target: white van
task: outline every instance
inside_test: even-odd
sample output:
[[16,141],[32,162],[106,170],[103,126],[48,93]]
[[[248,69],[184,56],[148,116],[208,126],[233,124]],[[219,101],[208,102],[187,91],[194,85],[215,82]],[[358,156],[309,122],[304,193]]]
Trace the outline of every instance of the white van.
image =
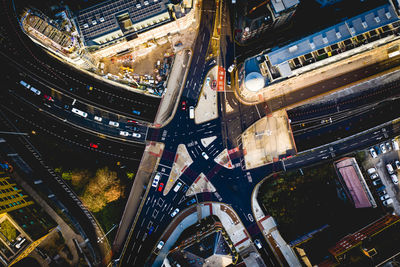
[[399,146],[398,142],[394,139],[392,139],[392,144],[393,150],[397,150],[395,151],[399,150]]
[[194,108],[195,107],[191,106],[189,108],[189,117],[190,119],[194,119],[195,114],[194,113]]

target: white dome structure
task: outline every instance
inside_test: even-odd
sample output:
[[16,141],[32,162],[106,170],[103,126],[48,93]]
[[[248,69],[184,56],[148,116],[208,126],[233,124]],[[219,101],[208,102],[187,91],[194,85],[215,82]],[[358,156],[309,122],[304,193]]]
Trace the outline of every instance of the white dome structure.
[[256,92],[263,88],[265,85],[265,81],[263,76],[258,72],[252,72],[245,76],[245,88],[253,92]]

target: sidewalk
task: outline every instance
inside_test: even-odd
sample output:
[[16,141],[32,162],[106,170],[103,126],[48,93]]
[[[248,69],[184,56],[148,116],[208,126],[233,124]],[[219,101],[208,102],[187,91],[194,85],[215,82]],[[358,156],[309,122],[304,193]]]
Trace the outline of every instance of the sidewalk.
[[292,249],[281,236],[277,228],[277,225],[273,218],[273,217],[264,214],[261,208],[258,203],[256,198],[260,184],[260,182],[255,188],[252,195],[252,208],[255,219],[260,227],[271,249],[274,253],[276,257],[281,263],[282,265],[297,266],[301,266],[301,265],[296,255]]
[[153,126],[158,128],[163,126],[169,123],[169,121],[173,118],[179,103],[178,99],[180,99],[184,82],[186,79],[190,64],[192,56],[192,52],[189,50],[183,50],[185,51],[180,51],[176,54],[170,75],[169,75],[166,88],[166,93],[163,95]]
[[151,142],[147,145],[141,160],[141,164],[138,170],[127,201],[114,241],[112,247],[114,253],[119,252],[123,245],[126,240],[129,240],[130,236],[127,238],[127,233],[131,231],[130,227],[136,220],[136,214],[140,214],[139,213],[142,201],[142,195],[144,200],[151,186],[147,187],[150,179],[156,166],[157,166],[162,154],[164,148],[164,144],[155,142]]
[[[195,123],[198,124],[204,123],[218,118],[217,92],[211,88],[213,81],[217,79],[217,74],[218,66],[214,66],[206,75],[206,79],[203,83],[202,89],[200,95],[197,106],[195,108]],[[207,78],[209,78],[209,82],[207,82]]]

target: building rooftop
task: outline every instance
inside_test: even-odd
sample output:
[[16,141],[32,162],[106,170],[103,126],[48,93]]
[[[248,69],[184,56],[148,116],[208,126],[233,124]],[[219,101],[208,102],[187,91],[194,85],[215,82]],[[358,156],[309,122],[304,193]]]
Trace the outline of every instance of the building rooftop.
[[276,13],[279,13],[294,6],[299,4],[301,2],[298,0],[271,0],[271,4]]
[[109,0],[80,11],[77,16],[77,23],[84,40],[87,42],[97,37],[120,29],[121,27],[118,21],[118,16],[128,14],[133,24],[152,17],[156,15],[167,11],[167,5],[170,0],[144,0],[146,1],[138,0]]
[[356,208],[366,208],[372,206],[371,199],[368,195],[367,187],[361,173],[356,169],[357,167],[354,158],[345,158],[341,160],[336,162],[335,161],[335,166],[339,175],[339,177],[343,180],[344,184],[347,188],[346,192],[348,193],[352,200]]
[[399,20],[391,5],[387,4],[364,13],[316,33],[285,46],[277,49],[265,55],[269,58],[272,65],[278,65],[289,60],[297,57],[325,47],[331,45],[332,45],[363,33],[367,32],[394,22]]

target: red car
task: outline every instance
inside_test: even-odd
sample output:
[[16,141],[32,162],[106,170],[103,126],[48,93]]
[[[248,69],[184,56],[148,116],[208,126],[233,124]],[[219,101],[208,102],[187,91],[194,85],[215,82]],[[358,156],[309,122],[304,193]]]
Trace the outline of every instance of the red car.
[[51,96],[47,95],[44,95],[44,97],[46,100],[54,102],[54,100]]
[[182,101],[181,105],[181,109],[184,110],[186,110],[186,101]]
[[158,188],[158,191],[161,192],[163,188],[164,184],[162,183],[161,182]]
[[94,148],[98,148],[98,145],[93,143],[88,144],[90,145],[90,147]]
[[129,120],[126,122],[131,123],[137,123],[137,121],[133,120]]

